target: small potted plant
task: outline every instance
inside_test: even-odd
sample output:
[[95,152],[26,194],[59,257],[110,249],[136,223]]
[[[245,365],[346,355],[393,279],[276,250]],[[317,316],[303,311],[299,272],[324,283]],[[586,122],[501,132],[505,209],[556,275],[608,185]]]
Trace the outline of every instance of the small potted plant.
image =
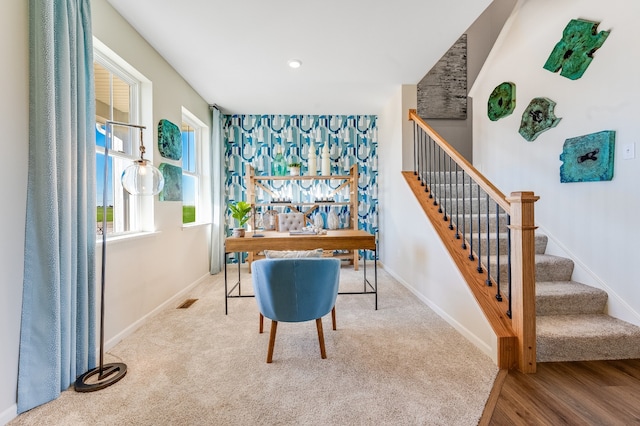
[[252,209],[251,205],[245,201],[237,201],[239,202],[229,204],[229,208],[232,214],[232,217],[237,221],[237,227],[233,228],[232,235],[234,237],[244,237],[245,230],[244,226],[249,219],[251,210]]
[[301,164],[297,162],[293,162],[288,164],[288,167],[290,175],[295,176],[299,176],[300,174],[300,170]]

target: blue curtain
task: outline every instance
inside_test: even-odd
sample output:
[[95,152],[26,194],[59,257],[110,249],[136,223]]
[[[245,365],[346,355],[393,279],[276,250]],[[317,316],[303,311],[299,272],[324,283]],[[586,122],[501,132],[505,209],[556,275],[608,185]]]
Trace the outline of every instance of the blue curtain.
[[210,273],[215,274],[221,271],[223,266],[224,244],[224,217],[226,212],[224,208],[224,191],[225,179],[224,160],[223,121],[223,116],[217,108],[212,107],[211,163],[212,216],[211,239],[211,248]]
[[96,217],[95,174],[95,96],[93,86],[93,57],[90,0],[29,0],[30,98],[29,157],[25,242],[23,297],[17,400],[19,413],[54,399],[74,382],[77,376],[96,365],[95,262]]

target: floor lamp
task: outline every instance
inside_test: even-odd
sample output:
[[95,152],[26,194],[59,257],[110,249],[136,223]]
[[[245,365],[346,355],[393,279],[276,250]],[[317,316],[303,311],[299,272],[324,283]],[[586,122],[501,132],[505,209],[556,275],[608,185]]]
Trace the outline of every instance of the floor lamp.
[[140,159],[134,160],[133,164],[126,168],[121,177],[121,182],[125,190],[133,195],[156,195],[161,191],[164,185],[164,179],[160,171],[144,158],[145,148],[143,142],[143,130],[145,126],[112,121],[106,121],[105,126],[106,135],[104,156],[105,160],[104,167],[103,198],[102,241],[101,294],[100,323],[100,343],[99,366],[79,376],[74,385],[75,390],[79,392],[88,392],[100,390],[115,383],[125,376],[128,367],[123,363],[114,363],[104,364],[104,337],[105,283],[107,224],[107,200],[108,164],[109,149],[112,145],[113,137],[113,126],[120,126],[139,129],[140,134],[139,138]]

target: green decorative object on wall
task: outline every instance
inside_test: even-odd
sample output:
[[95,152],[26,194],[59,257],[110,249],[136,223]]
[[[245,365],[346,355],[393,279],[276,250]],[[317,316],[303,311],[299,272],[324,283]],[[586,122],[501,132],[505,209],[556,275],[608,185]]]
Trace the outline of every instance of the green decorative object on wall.
[[515,90],[515,84],[510,82],[503,82],[495,88],[489,97],[488,104],[488,116],[491,121],[496,121],[509,115],[513,112],[516,103]]
[[163,175],[165,180],[164,188],[159,194],[159,201],[182,201],[182,168],[180,167],[165,163],[160,163],[159,169]]
[[554,127],[560,122],[561,118],[555,117],[554,112],[555,102],[547,98],[541,97],[532,99],[528,106],[523,113],[519,133],[528,141],[532,141],[536,139],[538,135],[550,128]]
[[599,23],[580,19],[573,19],[567,25],[564,30],[562,39],[557,43],[543,67],[554,73],[561,69],[560,75],[573,80],[579,79],[584,73],[593,59],[594,52],[601,47],[609,35],[610,31],[604,31],[596,32]]
[[615,131],[608,130],[567,139],[563,146],[563,151],[559,158],[563,163],[560,168],[560,179],[562,183],[573,182],[607,181],[612,180],[614,168]]
[[176,124],[164,119],[160,119],[158,126],[158,148],[161,155],[166,158],[174,160],[180,160],[182,155],[182,144],[180,128]]

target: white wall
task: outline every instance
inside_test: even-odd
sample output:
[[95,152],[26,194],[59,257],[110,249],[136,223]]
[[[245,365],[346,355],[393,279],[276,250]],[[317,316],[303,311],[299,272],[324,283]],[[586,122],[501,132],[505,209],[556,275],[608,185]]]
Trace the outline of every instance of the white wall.
[[[509,16],[517,0],[494,0],[492,4],[483,12],[465,32],[467,36],[467,80],[468,88],[472,86],[484,63],[504,23]],[[472,158],[473,106],[470,98],[467,103],[467,119],[428,119],[428,124],[464,157],[471,162]],[[411,154],[408,162],[404,163],[406,169],[411,168],[413,159]]]
[[[135,329],[147,317],[168,302],[175,303],[172,299],[204,277],[208,276],[209,262],[208,237],[211,229],[208,225],[182,228],[182,202],[160,202],[155,196],[154,209],[157,233],[150,237],[131,240],[108,242],[105,329],[105,344],[108,349]],[[210,126],[211,120],[208,105],[145,40],[104,0],[92,0],[93,35],[153,83],[153,101],[152,116],[148,125],[152,130],[152,140],[146,142],[147,149],[153,146],[153,161],[156,166],[164,161],[179,166],[180,162],[165,159],[159,154],[157,142],[157,124],[163,118],[180,125],[183,105],[200,120]]]
[[[6,0],[0,7],[0,55],[3,59],[0,91],[3,95],[0,114],[0,128],[4,129],[0,140],[4,161],[0,171],[0,181],[7,183],[4,188],[0,222],[0,360],[3,370],[0,385],[0,426],[15,417],[21,303],[22,293],[24,235],[27,177],[28,135],[28,2],[20,0]],[[105,331],[106,347],[113,346],[123,337],[130,333],[164,304],[178,302],[175,298],[202,278],[208,276],[209,262],[208,239],[209,225],[182,228],[182,210],[180,202],[157,202],[157,196],[154,207],[157,233],[150,237],[132,240],[108,242],[107,285]],[[146,139],[147,150],[153,147],[154,163],[158,165],[161,159],[157,146],[157,122],[163,118],[180,124],[183,105],[203,122],[210,126],[211,121],[207,103],[117,14],[105,0],[93,0],[92,5],[94,35],[153,82],[153,115],[149,118],[153,140]]]
[[3,182],[2,205],[0,213],[0,364],[3,368],[0,383],[0,424],[4,424],[16,415],[16,392],[20,319],[22,296],[23,266],[28,150],[28,2],[21,0],[5,0],[0,8],[0,55],[3,59],[0,86],[3,100],[0,104],[0,127],[2,131],[0,143],[3,160],[0,169],[0,182]]
[[[636,47],[640,3],[634,0],[583,0],[526,0],[520,2],[486,63],[471,92],[474,108],[474,164],[505,193],[520,190],[532,190],[542,198],[536,204],[536,221],[550,238],[549,252],[565,254],[578,263],[573,279],[606,289],[609,293],[609,313],[640,325],[640,288],[634,267],[638,260],[640,193],[637,186],[640,181],[640,101],[640,79],[637,74],[640,63],[640,49]],[[616,148],[613,180],[607,182],[559,183],[560,156],[565,139],[603,130],[616,130]],[[569,20],[578,18],[600,22],[598,30],[612,30],[602,48],[595,52],[593,60],[581,79],[573,81],[542,68]],[[534,142],[527,142],[518,133],[522,113],[533,97],[548,97],[557,103],[555,114],[562,119],[558,126],[543,133]],[[513,114],[496,122],[487,119],[487,100],[494,87],[505,81],[515,82],[517,104]],[[636,158],[627,161],[621,157],[624,144],[635,144]]]
[[[411,192],[402,174],[402,152],[403,138],[413,138],[412,126],[408,119],[408,109],[416,109],[416,86],[402,86],[379,118],[379,167],[380,227],[381,231],[379,245],[381,262],[387,271],[488,355],[497,360],[495,335],[485,319],[468,287],[434,229]],[[384,308],[384,299],[379,304]]]

